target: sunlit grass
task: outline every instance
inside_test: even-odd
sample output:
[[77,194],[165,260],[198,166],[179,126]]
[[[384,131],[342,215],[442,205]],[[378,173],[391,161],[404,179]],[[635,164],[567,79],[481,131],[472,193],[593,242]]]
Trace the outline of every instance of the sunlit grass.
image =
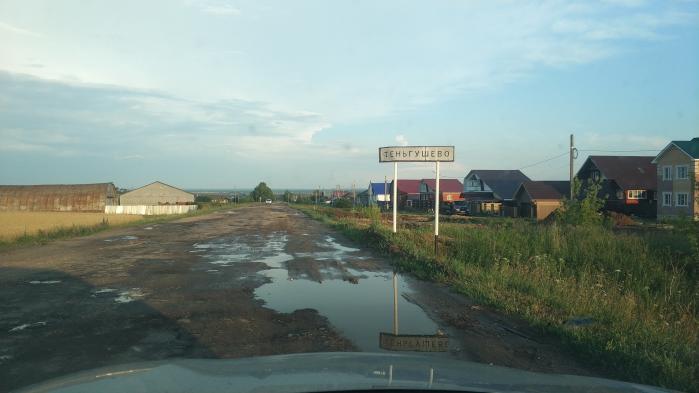
[[[619,233],[604,227],[578,227],[534,224],[519,220],[497,220],[492,224],[445,224],[441,226],[440,254],[437,258],[434,253],[432,227],[426,225],[403,229],[395,236],[385,222],[356,215],[340,214],[329,209],[316,211],[303,209],[309,214],[342,230],[351,237],[393,257],[397,266],[421,278],[448,283],[456,290],[479,301],[525,318],[544,332],[559,336],[563,344],[574,351],[580,359],[610,371],[615,378],[689,391],[699,391],[699,337],[697,259],[683,234],[667,231],[628,233]],[[592,323],[581,327],[571,327],[566,321],[577,317],[591,318]]]

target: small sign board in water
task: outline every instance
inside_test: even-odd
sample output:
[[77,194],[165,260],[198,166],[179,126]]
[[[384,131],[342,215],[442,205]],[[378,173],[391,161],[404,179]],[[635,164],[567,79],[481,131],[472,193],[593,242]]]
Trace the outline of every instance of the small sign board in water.
[[396,335],[389,333],[385,333],[381,332],[379,337],[380,341],[380,348],[392,351],[408,351],[431,352],[444,352],[448,350],[448,335]]
[[379,162],[454,162],[454,146],[392,146],[390,147],[383,147],[379,148]]

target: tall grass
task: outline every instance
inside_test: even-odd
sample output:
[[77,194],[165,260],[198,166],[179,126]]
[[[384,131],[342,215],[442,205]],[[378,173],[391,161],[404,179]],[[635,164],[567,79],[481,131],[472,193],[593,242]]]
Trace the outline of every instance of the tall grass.
[[[686,232],[657,232],[620,233],[600,226],[571,226],[539,225],[517,220],[500,220],[494,225],[445,224],[441,226],[440,255],[434,255],[432,227],[426,226],[402,230],[394,235],[386,225],[358,217],[330,217],[326,211],[320,210],[312,214],[342,230],[350,236],[394,257],[396,265],[424,279],[448,283],[459,292],[509,313],[524,317],[535,327],[558,336],[562,344],[576,353],[580,359],[610,371],[611,377],[688,391],[699,391],[699,288],[695,266],[698,257],[688,245]],[[583,327],[569,323],[580,316],[593,322]]]

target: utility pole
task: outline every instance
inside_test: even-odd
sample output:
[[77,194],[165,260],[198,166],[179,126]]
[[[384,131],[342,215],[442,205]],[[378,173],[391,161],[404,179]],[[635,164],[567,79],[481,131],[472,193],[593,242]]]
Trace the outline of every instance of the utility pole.
[[574,156],[577,152],[574,146],[574,136],[572,133],[570,136],[570,141],[569,164],[569,169],[570,191],[570,200],[573,200],[574,196],[574,161],[575,157]]
[[353,195],[353,209],[356,205],[356,182],[353,181],[352,187]]
[[387,176],[385,176],[384,187],[384,192],[383,196],[384,200],[384,206],[387,210]]

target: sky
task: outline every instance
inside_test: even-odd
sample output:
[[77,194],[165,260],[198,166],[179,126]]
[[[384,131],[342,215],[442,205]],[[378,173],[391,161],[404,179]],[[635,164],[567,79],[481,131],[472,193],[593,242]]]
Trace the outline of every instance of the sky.
[[[569,134],[574,134],[578,150],[577,169],[589,154],[654,155],[671,140],[687,140],[699,135],[699,0],[512,1],[320,1],[133,0],[107,1],[0,0],[0,184],[88,183],[109,181],[128,189],[158,180],[184,188],[250,188],[263,180],[274,189],[357,187],[392,176],[392,165],[378,163],[378,147],[396,145],[455,145],[455,162],[442,164],[441,175],[462,179],[470,169],[520,169],[534,180],[567,179]],[[434,178],[434,163],[399,164],[399,178]]]

